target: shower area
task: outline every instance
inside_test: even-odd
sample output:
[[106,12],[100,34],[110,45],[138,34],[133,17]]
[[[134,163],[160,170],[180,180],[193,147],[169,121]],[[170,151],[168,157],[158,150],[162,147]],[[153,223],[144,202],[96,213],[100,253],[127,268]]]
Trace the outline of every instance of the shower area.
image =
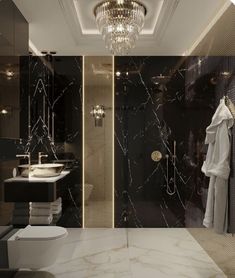
[[112,227],[121,228],[125,227],[136,228],[147,227],[151,228],[201,227],[205,209],[207,195],[208,181],[201,172],[201,167],[206,151],[204,147],[205,131],[211,120],[216,104],[216,93],[214,80],[218,60],[212,57],[209,61],[206,57],[160,57],[156,56],[102,57],[83,57],[83,86],[84,90],[83,107],[84,160],[83,195],[84,215],[83,219],[84,227]]
[[168,228],[187,227],[202,227],[202,223],[207,195],[208,182],[201,172],[201,167],[205,153],[204,145],[205,131],[211,120],[215,105],[215,86],[212,79],[214,75],[213,58],[209,63],[205,57],[142,57],[115,57],[115,227],[122,227],[139,228],[143,227],[156,228],[164,227]]

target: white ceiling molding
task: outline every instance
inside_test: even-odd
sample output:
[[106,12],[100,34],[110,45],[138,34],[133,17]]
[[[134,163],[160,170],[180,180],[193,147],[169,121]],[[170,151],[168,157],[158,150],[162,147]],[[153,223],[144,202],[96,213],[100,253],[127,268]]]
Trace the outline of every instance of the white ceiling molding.
[[34,55],[38,56],[43,55],[41,53],[30,39],[29,40],[29,49]]
[[[56,50],[58,55],[111,55],[105,47],[101,36],[98,31],[93,13],[94,6],[103,0],[19,0],[18,0],[13,0],[21,12],[29,23],[29,28],[30,40],[39,51],[44,50]],[[231,9],[233,6],[230,0],[140,0],[148,8],[145,25],[143,31],[140,35],[136,48],[131,51],[130,55],[182,55],[182,53],[188,56],[230,5]]]
[[213,27],[225,12],[232,4],[230,1],[227,1],[222,7],[211,21],[206,27],[197,39],[188,50],[187,50],[181,55],[186,56],[191,55],[196,48],[200,43],[206,36]]
[[[101,0],[90,0],[89,3],[79,0],[74,0],[70,1],[66,0],[58,0],[61,8],[71,32],[73,37],[77,44],[81,44],[81,37],[88,39],[91,38],[100,37],[100,34],[96,25],[95,18],[93,12],[94,8]],[[142,37],[147,36],[149,40],[150,38],[155,39],[158,35],[158,31],[163,35],[166,28],[180,0],[143,0],[142,3],[147,7],[147,13],[145,25],[140,35]]]
[[155,39],[157,37],[159,42],[162,40],[169,24],[170,24],[171,19],[172,19],[175,12],[180,1],[181,0],[165,0],[162,6],[161,12],[160,12],[159,16],[158,21],[155,27],[154,35]]
[[58,1],[61,7],[63,13],[72,35],[77,45],[80,42],[76,40],[76,39],[82,35],[82,31],[79,19],[77,16],[77,12],[75,7],[73,1],[60,0]]

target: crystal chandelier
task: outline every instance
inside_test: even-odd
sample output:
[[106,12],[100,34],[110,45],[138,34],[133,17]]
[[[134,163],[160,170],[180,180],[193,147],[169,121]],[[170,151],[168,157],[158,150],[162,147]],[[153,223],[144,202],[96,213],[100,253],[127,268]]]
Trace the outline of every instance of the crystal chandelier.
[[134,48],[139,35],[144,25],[145,18],[147,10],[145,6],[139,2],[134,0],[108,0],[102,2],[95,7],[94,12],[95,17],[97,25],[107,47],[113,55],[124,55],[129,53],[130,49]]

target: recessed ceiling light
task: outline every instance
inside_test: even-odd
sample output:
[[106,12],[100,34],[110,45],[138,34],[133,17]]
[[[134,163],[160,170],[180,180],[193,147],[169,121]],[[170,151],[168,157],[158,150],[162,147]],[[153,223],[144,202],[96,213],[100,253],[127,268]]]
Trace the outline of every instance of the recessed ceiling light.
[[121,74],[121,72],[119,71],[118,72],[117,70],[116,75],[118,78]]
[[235,0],[231,0],[231,1],[235,6]]

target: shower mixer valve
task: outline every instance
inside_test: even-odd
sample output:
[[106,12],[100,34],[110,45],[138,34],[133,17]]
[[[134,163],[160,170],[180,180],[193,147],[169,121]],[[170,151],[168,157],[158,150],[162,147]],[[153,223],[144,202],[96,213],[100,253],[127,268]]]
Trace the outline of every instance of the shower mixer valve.
[[151,155],[151,159],[155,162],[159,162],[162,158],[162,153],[159,151],[153,151]]

